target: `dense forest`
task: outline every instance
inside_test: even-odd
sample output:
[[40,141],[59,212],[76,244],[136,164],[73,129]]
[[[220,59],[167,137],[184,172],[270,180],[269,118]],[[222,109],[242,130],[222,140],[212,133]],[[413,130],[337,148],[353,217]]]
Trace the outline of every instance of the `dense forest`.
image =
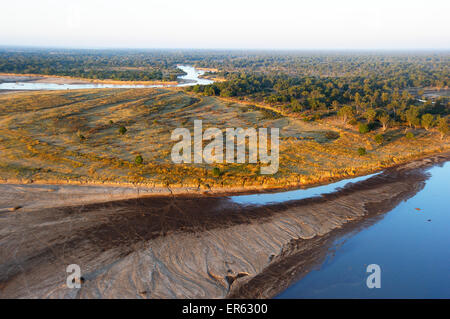
[[[227,80],[205,86],[195,86],[186,89],[206,95],[212,95],[250,100],[267,103],[288,113],[298,113],[308,120],[313,120],[332,115],[339,115],[344,122],[349,122],[360,126],[360,130],[366,131],[379,126],[385,129],[390,125],[406,125],[412,127],[429,129],[434,126],[442,127],[445,132],[446,117],[450,112],[448,87],[450,83],[450,55],[446,53],[419,53],[415,54],[399,53],[380,53],[376,54],[358,53],[275,53],[254,53],[243,56],[224,55],[216,59],[209,57],[196,65],[218,68],[222,71],[218,74]],[[433,90],[433,96],[426,93]]]

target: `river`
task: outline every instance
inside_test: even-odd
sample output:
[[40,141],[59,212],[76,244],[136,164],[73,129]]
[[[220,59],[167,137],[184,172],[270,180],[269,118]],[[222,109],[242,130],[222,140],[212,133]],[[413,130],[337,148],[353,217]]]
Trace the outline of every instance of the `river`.
[[[188,65],[178,65],[177,67],[185,72],[186,74],[178,77],[180,83],[173,85],[155,85],[121,84],[93,83],[60,83],[62,84],[47,82],[37,82],[33,80],[12,82],[6,82],[0,83],[0,90],[63,90],[86,89],[118,88],[141,88],[164,87],[177,87],[190,86],[198,84],[205,85],[213,83],[213,81],[208,79],[202,78],[201,77],[205,72]],[[38,75],[35,79],[39,79]]]
[[[449,155],[444,153],[372,174],[313,188],[265,194],[226,196],[219,195],[147,196],[118,200],[113,197],[119,190],[102,186],[11,184],[0,185],[0,208],[19,204],[20,210],[0,210],[0,269],[0,298],[44,297],[65,298],[350,298],[450,298],[450,243],[448,199],[448,181],[450,177]],[[67,264],[80,265],[85,282],[79,290],[68,289],[65,285]],[[366,285],[368,264],[380,265],[381,288],[369,289]],[[139,195],[149,194],[155,190],[139,188]]]
[[[366,221],[367,226],[339,237],[332,244],[325,259],[314,269],[277,296],[277,298],[450,298],[450,212],[448,204],[449,191],[448,184],[450,177],[450,162],[436,166],[428,170],[429,177],[422,190],[400,204],[380,218]],[[368,264],[378,264],[381,270],[381,287],[369,289],[366,284],[366,279],[370,274],[366,270]]]

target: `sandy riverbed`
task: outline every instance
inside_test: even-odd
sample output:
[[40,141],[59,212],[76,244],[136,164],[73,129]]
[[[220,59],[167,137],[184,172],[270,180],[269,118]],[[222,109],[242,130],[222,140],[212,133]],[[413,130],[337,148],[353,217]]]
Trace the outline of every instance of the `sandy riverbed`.
[[[96,195],[104,190],[91,190],[83,195],[73,189],[39,190],[40,204],[33,204],[33,195],[27,195],[29,190],[16,184],[9,193],[22,193],[29,204],[21,210],[0,212],[0,298],[24,297],[79,298],[186,298],[271,297],[278,293],[294,279],[306,272],[324,256],[324,249],[336,233],[363,226],[367,216],[380,216],[422,189],[427,178],[424,168],[449,159],[447,154],[434,156],[389,169],[367,180],[350,185],[333,193],[319,197],[262,206],[239,205],[226,197],[210,196],[156,196],[98,203],[92,203]],[[66,288],[66,266],[74,263],[81,266],[84,282],[79,290]],[[85,202],[73,204],[75,198],[84,198]],[[123,191],[117,196],[132,196]],[[4,204],[11,195],[3,195]],[[68,206],[67,198],[72,199],[72,205]],[[7,186],[2,194],[8,194]]]
[[91,79],[77,78],[65,76],[54,76],[44,75],[26,74],[22,75],[20,74],[16,74],[0,73],[0,83],[26,82],[37,83],[65,84],[90,84],[94,83],[99,84],[115,84],[130,85],[128,84],[137,85],[175,85],[179,82],[173,81],[127,81],[107,80]]

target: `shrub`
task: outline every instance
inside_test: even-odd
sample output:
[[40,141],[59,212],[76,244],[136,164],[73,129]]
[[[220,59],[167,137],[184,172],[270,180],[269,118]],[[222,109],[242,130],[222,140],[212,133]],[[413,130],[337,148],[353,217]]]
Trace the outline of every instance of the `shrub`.
[[124,134],[127,132],[127,129],[123,126],[122,125],[119,129],[119,134],[123,135]]
[[219,168],[218,167],[214,167],[212,173],[213,171],[213,176],[216,177],[220,177],[221,173]]
[[78,130],[77,135],[81,142],[85,140],[87,138],[82,134],[81,134],[80,130],[79,132]]
[[281,118],[283,117],[282,115],[278,113],[271,110],[261,108],[260,110],[263,116],[263,119],[267,119],[269,120]]
[[359,126],[359,132],[362,134],[368,133],[370,130],[368,125],[364,123],[360,123]]
[[358,149],[358,153],[361,157],[362,156],[366,154],[366,149],[362,147],[359,147]]
[[143,159],[141,155],[137,155],[135,158],[135,163],[138,164],[138,165],[143,163]]
[[339,132],[331,131],[327,131],[325,134],[325,136],[326,138],[331,140],[334,139],[338,139],[340,137],[340,133]]
[[374,141],[378,144],[382,144],[384,141],[384,136],[381,134],[377,134],[374,139],[376,140]]
[[409,131],[405,134],[406,138],[411,139],[412,139],[414,138],[414,134],[411,132]]

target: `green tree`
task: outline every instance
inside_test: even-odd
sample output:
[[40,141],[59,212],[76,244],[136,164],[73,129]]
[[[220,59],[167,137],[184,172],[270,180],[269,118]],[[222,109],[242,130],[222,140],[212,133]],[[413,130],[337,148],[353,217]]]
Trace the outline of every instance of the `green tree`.
[[135,158],[135,163],[138,164],[138,165],[143,163],[143,159],[141,155],[137,155]]
[[123,126],[122,125],[119,129],[119,134],[124,135],[127,131],[127,129]]
[[377,114],[375,110],[373,108],[369,108],[369,110],[368,108],[364,115],[368,122],[368,123],[372,123],[375,119]]
[[421,124],[427,131],[433,126],[434,120],[434,116],[431,114],[427,113],[423,115],[422,116],[421,120]]
[[383,112],[378,118],[378,119],[382,125],[382,130],[385,132],[388,126],[390,121],[390,116],[387,112]]
[[354,97],[355,104],[356,106],[356,110],[359,115],[359,109],[361,105],[362,101],[361,103],[361,95],[357,92]]
[[419,126],[420,122],[419,115],[419,111],[418,107],[414,106],[411,106],[410,108],[406,110],[405,114],[406,116],[406,120],[408,123],[408,124],[410,127],[414,125],[415,127]]
[[300,100],[294,99],[293,99],[291,103],[292,111],[295,112],[301,112],[303,109],[303,107],[299,101]]
[[338,116],[341,117],[342,120],[344,124],[346,124],[348,120],[352,117],[353,117],[353,109],[351,106],[347,105],[344,105],[338,112]]
[[332,105],[332,109],[334,110],[338,110],[339,106],[339,105],[338,101],[334,100],[333,99]]
[[214,167],[213,170],[213,176],[216,177],[220,177],[221,173],[220,169],[218,167]]
[[443,118],[439,117],[437,123],[438,123],[437,125],[438,131],[439,131],[441,135],[441,139],[443,139],[447,134],[448,136],[449,130],[448,123],[446,118]]

